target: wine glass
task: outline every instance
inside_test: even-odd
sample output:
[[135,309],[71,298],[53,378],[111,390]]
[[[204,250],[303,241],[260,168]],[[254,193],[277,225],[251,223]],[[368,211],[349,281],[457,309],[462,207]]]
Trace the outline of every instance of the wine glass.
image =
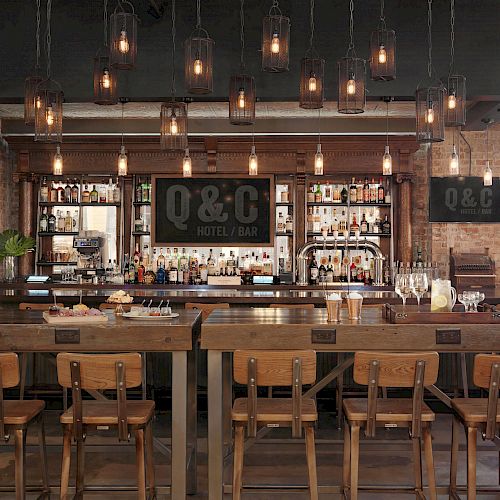
[[398,295],[402,298],[403,307],[405,307],[407,297],[409,297],[411,293],[410,282],[410,274],[397,274],[395,280],[395,290]]
[[420,301],[423,296],[428,290],[428,282],[426,274],[421,272],[417,272],[419,273],[414,273],[410,274],[409,281],[410,286],[412,293],[416,296],[418,308],[420,308]]
[[458,294],[457,297],[458,301],[464,306],[464,311],[467,312],[468,308],[468,304],[467,299],[465,294]]

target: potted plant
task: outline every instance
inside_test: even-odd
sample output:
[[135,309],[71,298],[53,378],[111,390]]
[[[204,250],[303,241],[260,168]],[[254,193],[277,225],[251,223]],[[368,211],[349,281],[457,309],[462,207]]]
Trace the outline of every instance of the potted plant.
[[8,281],[12,281],[16,278],[17,258],[26,254],[34,250],[35,244],[35,240],[29,236],[25,236],[15,230],[9,229],[0,233],[0,261],[4,261],[5,265],[5,279]]

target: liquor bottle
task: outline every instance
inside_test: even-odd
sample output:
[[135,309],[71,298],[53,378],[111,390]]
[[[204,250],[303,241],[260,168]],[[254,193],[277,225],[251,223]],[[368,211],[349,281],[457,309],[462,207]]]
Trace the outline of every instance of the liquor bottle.
[[177,284],[178,280],[178,263],[177,259],[172,259],[172,263],[169,272],[168,280],[169,284]]
[[49,201],[52,203],[57,203],[58,201],[58,196],[57,189],[54,182],[53,183],[52,181],[51,186],[49,193]]
[[381,221],[379,216],[377,215],[376,219],[373,225],[373,233],[377,233],[375,234],[381,233]]
[[320,226],[320,230],[323,234],[325,231],[327,236],[329,231],[330,226],[329,219],[326,208],[323,209],[323,214],[321,220]]
[[325,186],[324,197],[324,202],[331,202],[332,200],[332,189],[330,184],[328,180]]
[[72,232],[73,230],[73,219],[70,213],[70,211],[67,211],[65,219],[65,229],[64,227],[65,232]]
[[114,193],[113,195],[114,189],[113,182],[111,176],[108,181],[108,183],[106,191],[106,202],[109,203],[113,203],[114,199]]
[[377,184],[376,186],[373,176],[371,181],[370,188],[370,203],[377,203],[378,199],[378,189]]
[[263,255],[262,268],[262,273],[263,275],[272,276],[273,274],[273,262],[269,255],[268,256],[266,252],[265,251]]
[[343,187],[340,194],[341,194],[341,203],[342,203],[346,204],[348,201],[348,192],[346,186],[347,185],[343,185]]
[[341,261],[340,268],[340,281],[343,282],[347,282],[348,280],[348,275],[347,277],[349,261],[348,257],[344,257]]
[[335,185],[333,191],[333,203],[341,203],[341,191],[339,187],[339,185]]
[[391,202],[391,197],[390,182],[388,178],[386,181],[387,182],[385,190],[385,200],[384,200],[386,204],[390,204]]
[[219,276],[225,276],[226,274],[226,262],[224,253],[221,252],[219,255],[218,262],[218,268],[216,272]]
[[339,231],[342,232],[346,231],[347,229],[347,219],[346,215],[345,210],[342,210],[342,213],[339,222]]
[[90,203],[91,199],[90,198],[90,193],[88,187],[88,185],[85,185],[84,190],[82,193],[82,203]]
[[101,185],[99,188],[99,203],[106,203],[107,201],[107,190],[105,185]]
[[308,203],[314,203],[315,201],[315,189],[313,184],[311,187],[310,185],[310,189],[307,193],[307,197],[306,198]]
[[356,185],[357,194],[356,199],[357,197],[357,203],[363,203],[364,197],[364,186],[361,180],[362,179],[359,179]]
[[391,234],[391,224],[388,218],[388,215],[386,215],[384,220],[382,224],[382,233],[385,234]]
[[64,202],[67,203],[71,203],[71,187],[69,179],[67,179],[67,183],[65,187],[64,188]]
[[45,203],[49,201],[49,188],[47,182],[47,178],[43,177],[42,183],[40,189],[40,202]]
[[366,256],[365,259],[363,268],[364,274],[364,283],[369,286],[372,282],[371,273],[371,268],[368,256]]
[[39,224],[39,231],[42,232],[47,232],[48,228],[48,220],[47,209],[48,208],[44,207],[41,214]]
[[364,283],[364,271],[361,257],[359,257],[358,263],[356,267],[357,275],[357,281],[362,283],[363,281]]
[[314,220],[313,213],[313,209],[312,207],[308,207],[307,222],[307,232],[313,232],[313,218]]
[[280,247],[280,252],[278,260],[278,270],[279,274],[281,274],[285,273],[285,255],[283,249],[283,247]]
[[75,210],[73,216],[73,231],[77,232],[78,230],[79,232],[79,214],[77,210]]
[[47,229],[48,232],[56,232],[57,230],[57,220],[56,216],[52,213],[51,212],[48,216],[48,220]]
[[97,203],[99,200],[99,195],[95,185],[94,184],[93,189],[90,193],[90,202],[93,203]]
[[61,211],[57,211],[57,231],[60,232],[64,232],[65,230],[65,219]]
[[213,256],[213,249],[210,249],[209,254],[209,256],[207,262],[207,272],[208,276],[215,276],[216,272],[216,265],[215,260]]
[[290,251],[287,251],[286,257],[285,260],[285,270],[287,273],[291,273],[293,269],[293,264],[291,256]]
[[332,234],[334,231],[338,232],[339,230],[339,220],[337,215],[336,208],[333,209],[332,222],[331,226]]
[[198,258],[197,251],[195,248],[192,255],[189,260],[189,280],[191,284],[195,284],[198,273],[199,263]]
[[236,275],[236,259],[233,251],[231,249],[229,257],[226,262],[226,272],[228,276],[232,276]]
[[157,267],[156,276],[156,282],[159,284],[165,284],[166,279],[166,275],[165,270],[163,266],[159,266]]
[[135,246],[135,251],[133,256],[133,260],[134,264],[136,270],[138,270],[138,267],[142,259],[141,253],[139,249],[139,245],[137,242]]
[[116,182],[114,185],[113,194],[113,202],[116,203],[120,203],[121,199],[121,192],[119,183],[119,179],[117,177]]
[[368,231],[368,222],[367,222],[365,213],[363,212],[362,218],[360,226],[360,233],[367,233]]
[[112,263],[111,259],[108,259],[108,263],[105,269],[105,279],[106,283],[110,283],[112,282],[113,274],[113,270]]
[[158,268],[157,255],[156,247],[153,248],[152,263],[152,271],[156,273]]
[[350,194],[350,204],[357,203],[357,190],[356,186],[355,179],[356,178],[352,177],[352,181],[350,187],[349,196]]
[[365,177],[365,182],[363,186],[363,203],[370,203],[370,186],[368,182],[368,179],[369,178]]
[[141,259],[137,268],[137,282],[140,284],[144,284],[145,280],[145,268]]
[[129,270],[129,283],[132,284],[136,283],[137,276],[136,275],[136,266],[135,266],[133,258],[130,259]]
[[325,264],[326,262],[327,264],[326,257],[322,256],[320,260],[320,264],[318,273],[319,277],[318,276],[319,283],[324,283],[326,282],[327,270]]
[[323,198],[320,183],[318,183],[316,187],[316,190],[314,194],[314,202],[317,203],[321,203],[323,200]]
[[319,211],[319,207],[315,207],[315,210],[313,218],[313,232],[320,232],[321,230],[321,219]]
[[171,268],[175,263],[175,268],[176,266],[179,271],[179,269],[180,256],[179,253],[178,248],[174,248],[173,250],[173,254],[171,260]]
[[[168,273],[172,265],[172,257],[171,252],[169,248],[166,249],[165,260],[165,269],[167,273]],[[168,275],[167,277],[167,282],[168,280]]]
[[285,232],[288,233],[292,233],[293,231],[293,219],[291,214],[288,214],[285,221]]
[[316,259],[316,254],[313,254],[313,256],[311,262],[309,266],[309,281],[311,285],[315,285],[318,283],[319,275],[319,270]]
[[164,249],[160,248],[160,252],[157,261],[157,267],[163,267],[164,270],[165,268],[165,258],[163,254],[163,250]]
[[285,229],[285,220],[282,213],[280,211],[277,220],[277,232],[279,233],[283,233]]
[[350,228],[351,233],[356,234],[354,233],[359,232],[359,225],[357,222],[356,218],[356,214],[353,214],[352,222]]
[[204,254],[202,254],[200,263],[199,268],[200,280],[201,284],[207,284],[208,280],[208,268],[206,259]]
[[[179,271],[181,270],[182,270],[182,276],[180,272],[179,272],[178,281],[180,283],[189,284],[189,256],[187,253],[185,248],[183,248],[182,253],[179,259]],[[182,282],[181,280],[182,277]]]
[[140,179],[140,177],[139,176],[136,180],[135,197],[135,201],[139,203],[143,202],[142,195],[142,187]]
[[79,199],[79,188],[77,184],[77,180],[75,178],[73,181],[73,184],[71,188],[71,203],[78,203]]
[[283,203],[289,203],[289,196],[288,185],[285,185],[283,191],[280,192],[280,202]]
[[145,244],[144,244],[142,252],[143,264],[147,270],[148,265],[149,267],[150,262],[149,245]]
[[130,281],[130,267],[129,263],[128,254],[125,254],[124,261],[123,275],[124,279],[124,283],[129,283]]
[[142,201],[145,202],[150,202],[149,189],[149,184],[147,178],[142,184]]
[[145,274],[144,279],[145,284],[149,285],[154,284],[156,280],[156,276],[152,269],[152,267],[150,263],[147,267],[146,265],[146,270]]
[[326,277],[326,282],[330,284],[333,283],[334,279],[334,274],[332,260],[332,256],[330,253],[327,266]]
[[378,194],[378,202],[379,204],[383,204],[385,201],[385,194],[384,190],[383,179],[381,178],[379,179]]
[[341,281],[341,268],[340,259],[338,255],[335,255],[333,259],[333,278],[334,282],[338,282]]
[[356,282],[358,281],[357,276],[357,268],[356,266],[354,257],[353,256],[349,269],[351,282]]

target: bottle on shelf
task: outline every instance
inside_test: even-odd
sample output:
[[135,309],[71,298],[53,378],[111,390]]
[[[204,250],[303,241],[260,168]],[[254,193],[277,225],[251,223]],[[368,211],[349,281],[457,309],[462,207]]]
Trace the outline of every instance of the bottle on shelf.
[[319,276],[319,270],[318,265],[316,259],[316,253],[315,255],[314,253],[309,266],[309,284],[314,285],[318,284]]
[[373,177],[372,178],[370,186],[370,203],[377,203],[378,201],[378,188]]
[[99,188],[99,195],[98,202],[101,203],[106,203],[107,201],[107,189],[105,185],[101,185]]
[[385,203],[385,194],[384,189],[383,180],[381,177],[379,180],[378,192],[377,195],[378,200],[377,200],[379,204],[381,204]]
[[386,204],[390,204],[391,202],[391,195],[390,182],[388,178],[386,181],[385,195],[385,199],[384,200]]
[[62,212],[58,210],[57,213],[57,231],[60,232],[64,232],[65,230],[65,219],[62,214]]
[[139,243],[136,243],[135,247],[135,251],[133,257],[133,262],[136,270],[138,270],[138,267],[141,261],[142,261],[142,256],[139,247]]
[[366,178],[365,176],[365,182],[363,186],[363,203],[370,203],[370,187],[367,176]]
[[314,229],[313,224],[314,218],[313,213],[313,209],[312,207],[308,207],[308,212],[306,221],[307,225],[307,232],[313,232]]
[[343,209],[339,220],[339,232],[343,232],[347,231],[347,220],[346,211],[344,210]]
[[48,223],[47,228],[48,232],[56,232],[57,230],[57,219],[55,215],[51,212],[48,216]]
[[95,203],[99,202],[99,195],[95,185],[94,185],[92,190],[90,193],[90,201],[91,203]]
[[65,190],[62,185],[60,183],[57,189],[57,202],[60,203],[64,203],[65,201]]
[[141,259],[137,268],[137,282],[140,284],[144,284],[145,280],[145,268]]
[[346,204],[347,204],[348,200],[348,192],[345,184],[343,187],[340,194],[341,199],[341,203]]
[[[177,284],[178,282],[178,262],[177,258],[173,258],[172,260],[171,258],[171,265],[169,270],[168,281],[171,284]],[[177,250],[178,249],[174,249],[175,254]]]
[[208,280],[208,270],[207,261],[205,257],[205,254],[202,254],[199,267],[200,283],[203,285],[207,284]]
[[326,269],[326,283],[330,284],[333,283],[334,279],[334,274],[332,260],[332,255],[330,254],[328,259],[328,263]]
[[285,232],[288,233],[292,233],[293,231],[293,219],[291,214],[289,212],[287,216],[286,215],[285,226]]
[[280,251],[278,261],[278,273],[281,274],[285,273],[285,256],[284,252],[283,247],[280,247]]
[[323,197],[320,184],[318,181],[316,188],[316,190],[314,194],[314,202],[316,203],[320,203],[323,201]]
[[262,273],[263,275],[272,276],[273,274],[273,264],[272,259],[269,257],[265,251],[263,255],[262,266]]
[[91,199],[90,194],[87,183],[86,185],[85,183],[84,190],[82,193],[82,203],[90,203]]
[[324,208],[322,217],[321,222],[320,229],[323,235],[323,236],[327,236],[329,232],[330,223],[329,222],[329,218],[327,212],[327,208]]
[[319,207],[315,207],[315,209],[313,217],[313,232],[320,232],[321,230],[321,219],[319,211]]
[[339,185],[334,185],[333,192],[333,203],[341,203],[341,191],[339,187]]
[[360,228],[358,222],[357,224],[356,214],[353,214],[352,221],[350,228],[351,233],[356,234],[357,231],[359,233]]
[[47,183],[47,178],[43,177],[41,186],[40,187],[40,202],[45,203],[49,201],[49,187]]
[[327,271],[326,267],[327,261],[326,257],[323,255],[320,260],[320,263],[318,271],[318,279],[319,283],[325,283],[326,281]]
[[199,269],[199,262],[198,258],[197,251],[198,250],[194,249],[192,254],[189,259],[189,281],[191,284],[195,284]]
[[327,181],[325,186],[324,195],[324,202],[331,202],[332,200],[332,189],[329,181]]
[[133,257],[130,259],[129,270],[129,283],[132,284],[136,283],[137,276],[136,274],[137,268],[135,264],[135,260]]
[[353,257],[352,259],[349,267],[350,279],[351,282],[356,282],[358,281],[357,274],[357,267],[355,263],[355,258]]
[[207,263],[207,272],[208,276],[215,276],[216,272],[216,263],[213,254],[213,249],[210,249],[208,258]]
[[377,233],[375,234],[381,233],[381,221],[379,215],[377,215],[374,223],[372,227],[373,227],[373,233]]
[[334,208],[333,211],[332,219],[331,228],[332,233],[337,232],[338,234],[339,228],[339,220],[337,215],[336,208]]
[[39,231],[42,232],[47,232],[48,230],[48,220],[47,209],[48,208],[44,207],[40,216],[39,227]]
[[65,220],[64,218],[65,225],[64,230],[65,228],[65,232],[72,232],[74,229],[73,221],[73,217],[71,215],[69,210],[68,212],[67,210]]
[[135,195],[135,201],[139,203],[140,203],[144,201],[142,198],[142,186],[141,181],[139,176],[136,180]]
[[277,220],[277,232],[279,233],[283,233],[285,230],[285,220],[282,213],[280,211]]
[[79,189],[76,178],[73,180],[73,184],[71,188],[71,203],[78,203],[79,201]]
[[283,203],[289,203],[289,196],[288,185],[285,185],[283,190],[280,193],[280,202]]
[[145,274],[144,279],[145,284],[149,285],[154,284],[156,280],[156,276],[153,270],[152,271],[152,266],[153,265],[149,264],[146,266],[146,270]]
[[113,188],[113,196],[112,201],[115,203],[120,203],[121,199],[121,191],[119,183],[119,179],[117,178]]
[[364,197],[364,186],[361,179],[359,179],[356,184],[357,196],[356,194],[357,203],[363,203]]
[[71,180],[67,179],[66,185],[64,188],[64,202],[67,203],[71,203],[71,188],[70,181]]
[[141,186],[142,188],[142,202],[150,202],[149,189],[149,184],[147,179],[145,179]]
[[353,204],[353,203],[357,203],[357,191],[355,179],[356,178],[352,177],[352,181],[349,190],[350,203]]
[[123,273],[124,283],[130,283],[130,266],[129,261],[128,254],[125,254],[124,259]]
[[382,224],[382,233],[390,235],[391,233],[391,224],[388,218],[388,215],[386,215],[384,220]]
[[166,275],[165,270],[163,265],[159,265],[157,268],[156,275],[156,282],[159,284],[165,284],[166,280]]
[[111,176],[108,180],[108,183],[106,189],[106,202],[109,203],[113,203],[114,199],[114,194],[113,196],[114,188],[114,187],[112,179]]
[[306,197],[308,203],[314,203],[315,201],[315,189],[314,185],[311,185]]
[[360,225],[360,233],[368,233],[368,223],[366,219],[366,215],[363,211],[362,218]]
[[164,270],[165,268],[165,257],[163,253],[163,249],[161,248],[160,247],[160,252],[157,261],[157,267],[163,267]]

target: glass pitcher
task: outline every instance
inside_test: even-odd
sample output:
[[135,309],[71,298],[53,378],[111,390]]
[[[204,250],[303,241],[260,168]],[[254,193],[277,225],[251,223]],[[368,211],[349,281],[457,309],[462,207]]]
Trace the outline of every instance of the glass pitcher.
[[451,286],[451,280],[436,279],[432,281],[431,296],[431,311],[436,312],[451,312],[456,302],[457,294],[455,288]]

